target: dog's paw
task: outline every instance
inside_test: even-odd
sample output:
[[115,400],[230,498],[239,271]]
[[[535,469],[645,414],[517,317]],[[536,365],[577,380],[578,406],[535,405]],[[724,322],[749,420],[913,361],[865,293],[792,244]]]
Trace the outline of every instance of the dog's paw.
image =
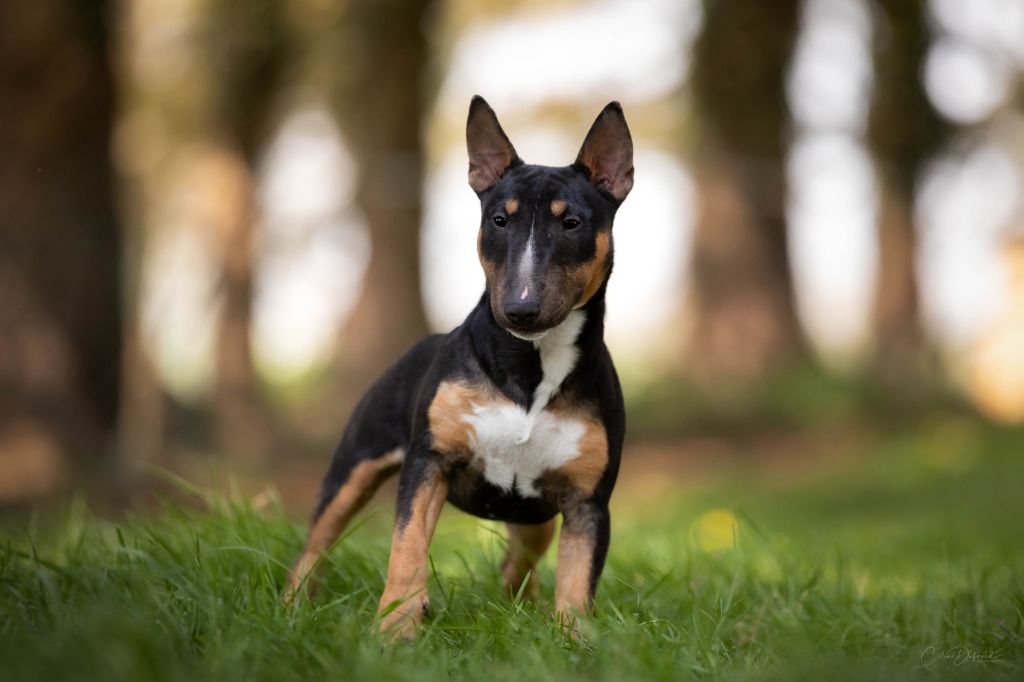
[[380,621],[379,633],[387,640],[392,641],[414,641],[417,636],[420,623],[429,608],[429,600],[425,597],[414,596],[404,599],[388,599],[382,597],[379,613]]
[[581,630],[581,621],[578,615],[572,610],[559,609],[554,612],[554,617],[563,634],[568,640],[578,643],[585,642],[585,638]]
[[380,634],[387,642],[399,642],[401,641],[412,642],[416,640],[418,633],[418,623],[411,618],[402,614],[395,616],[390,616],[382,619],[380,627]]
[[293,604],[302,594],[312,599],[317,587],[315,571],[317,559],[315,555],[303,554],[289,574],[286,587],[282,595],[282,599],[285,604]]

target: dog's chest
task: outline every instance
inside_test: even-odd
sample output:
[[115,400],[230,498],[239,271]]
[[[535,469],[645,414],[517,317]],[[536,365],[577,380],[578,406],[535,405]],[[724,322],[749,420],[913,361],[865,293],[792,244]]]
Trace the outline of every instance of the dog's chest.
[[435,449],[444,452],[468,454],[486,481],[505,491],[528,497],[541,496],[535,482],[546,472],[559,469],[584,454],[598,425],[582,412],[565,409],[552,409],[551,402],[579,359],[575,341],[585,320],[584,313],[574,310],[564,322],[533,342],[539,353],[543,375],[528,409],[511,401],[485,380],[481,383],[442,382],[430,407],[429,415]]
[[472,406],[471,412],[463,416],[463,420],[470,428],[467,448],[487,481],[507,491],[513,490],[524,497],[536,497],[540,494],[535,485],[538,478],[546,472],[559,469],[581,455],[580,445],[588,425],[580,419],[543,411],[534,416],[517,405],[505,402]]

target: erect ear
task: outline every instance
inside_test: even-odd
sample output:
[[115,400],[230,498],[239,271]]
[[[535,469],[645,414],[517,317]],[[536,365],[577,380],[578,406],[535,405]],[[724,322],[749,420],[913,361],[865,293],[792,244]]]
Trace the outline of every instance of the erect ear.
[[599,114],[587,135],[576,159],[576,164],[586,169],[592,184],[611,195],[614,199],[620,202],[624,200],[632,188],[634,175],[632,139],[620,104],[612,101]]
[[477,95],[472,98],[470,105],[466,132],[469,161],[469,184],[476,193],[480,194],[494,185],[510,167],[522,164],[507,136],[502,129],[493,110],[481,96]]

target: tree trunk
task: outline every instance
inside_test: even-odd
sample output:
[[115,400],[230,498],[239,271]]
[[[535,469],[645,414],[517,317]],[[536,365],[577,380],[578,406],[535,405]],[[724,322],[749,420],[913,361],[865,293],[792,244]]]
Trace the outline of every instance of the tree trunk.
[[[699,160],[697,182],[700,191],[701,215],[694,237],[691,267],[694,326],[688,350],[690,365],[687,372],[699,379],[742,384],[785,366],[801,354],[805,344],[794,304],[794,285],[789,268],[787,238],[783,208],[768,201],[768,195],[776,195],[780,201],[785,192],[781,169],[767,172],[760,180],[745,177],[750,171],[749,162],[707,152]],[[747,183],[756,184],[765,195],[766,204],[751,199]]]
[[920,315],[918,289],[916,277],[916,237],[911,196],[907,197],[887,186],[883,186],[880,192],[877,222],[877,233],[879,258],[875,298],[872,313],[874,340],[872,368],[885,383],[898,386],[908,381],[919,381],[923,370],[924,338]]
[[270,423],[260,390],[251,347],[251,337],[256,229],[258,220],[253,166],[270,130],[271,111],[290,48],[282,6],[275,0],[211,0],[208,10],[205,49],[211,67],[209,141],[211,146],[202,163],[209,177],[211,220],[221,259],[221,278],[217,294],[220,307],[216,345],[216,370],[214,400],[215,430],[219,451],[240,461],[261,464],[272,451]]
[[696,45],[693,84],[696,107],[701,118],[702,132],[696,170],[701,208],[694,240],[691,272],[693,329],[688,349],[688,372],[696,377],[727,384],[744,384],[803,356],[806,345],[796,312],[793,280],[789,265],[785,209],[786,190],[785,160],[788,114],[785,98],[785,80],[797,29],[800,3],[796,1],[720,0],[705,2],[705,25]]
[[115,90],[109,56],[109,3],[66,0],[16,0],[0,4],[0,200],[0,394],[0,499],[27,499],[55,492],[74,479],[104,480],[115,463],[113,434],[119,408],[122,338],[121,233],[114,200],[114,175],[110,152]]
[[250,330],[252,321],[256,227],[256,201],[252,170],[241,153],[227,145],[219,145],[210,149],[202,162],[211,210],[207,215],[220,254],[220,279],[217,289],[219,309],[215,347],[216,378],[214,392],[215,435],[220,452],[241,461],[259,464],[270,454],[272,445],[268,417],[262,398],[252,351]]
[[352,70],[339,90],[338,109],[342,125],[358,162],[357,201],[366,218],[373,246],[360,297],[341,337],[346,394],[355,397],[406,348],[428,332],[421,296],[419,256],[419,234],[421,215],[421,191],[424,161],[421,134],[426,103],[423,92],[429,54],[424,29],[429,1],[355,0],[347,8],[345,41]]
[[875,85],[869,123],[868,140],[876,161],[881,190],[878,220],[879,271],[873,314],[874,343],[872,365],[878,377],[893,388],[907,389],[921,382],[928,364],[928,352],[922,327],[916,273],[916,228],[914,220],[916,183],[923,166],[948,138],[949,130],[929,103],[922,79],[922,71],[930,41],[927,0],[875,0],[876,22],[874,43]]

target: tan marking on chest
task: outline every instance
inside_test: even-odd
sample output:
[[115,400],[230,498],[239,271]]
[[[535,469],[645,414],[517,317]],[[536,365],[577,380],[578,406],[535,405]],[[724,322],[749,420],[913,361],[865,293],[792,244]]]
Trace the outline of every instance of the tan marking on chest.
[[609,460],[606,430],[603,424],[596,418],[578,409],[554,406],[555,414],[561,414],[566,418],[574,418],[584,422],[585,429],[578,445],[579,453],[577,457],[567,462],[558,469],[557,473],[564,475],[572,485],[587,495],[592,494],[604,474]]
[[[428,411],[435,449],[444,454],[471,456],[486,480],[498,487],[529,497],[540,496],[534,482],[548,472],[559,472],[587,494],[593,491],[607,463],[607,442],[601,425],[579,410],[565,409],[545,409],[534,415],[496,392],[458,382],[442,382]],[[524,432],[530,435],[524,440]]]
[[439,386],[428,410],[429,427],[434,439],[434,448],[437,452],[445,454],[468,454],[470,450],[470,439],[472,435],[472,427],[465,420],[465,416],[472,413],[473,405],[491,401],[490,394],[481,388],[458,382],[442,382]]

